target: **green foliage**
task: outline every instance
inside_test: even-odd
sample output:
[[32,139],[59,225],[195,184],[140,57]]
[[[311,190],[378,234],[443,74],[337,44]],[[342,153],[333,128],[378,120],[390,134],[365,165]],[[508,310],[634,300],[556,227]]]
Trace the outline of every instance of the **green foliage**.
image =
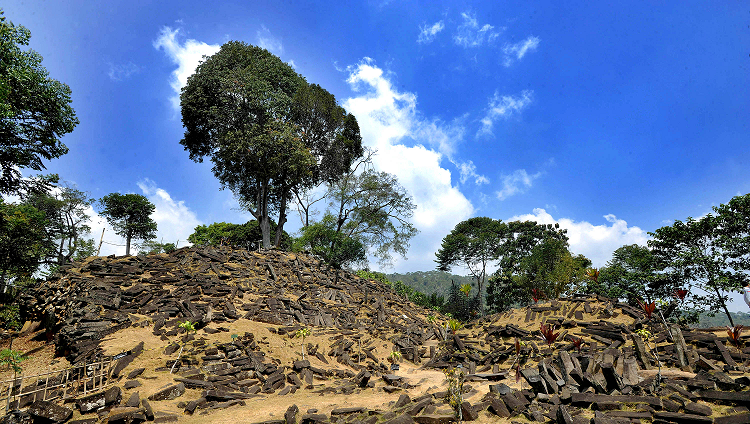
[[427,295],[406,284],[399,280],[391,282],[386,274],[378,272],[366,270],[360,270],[355,273],[361,278],[378,281],[391,287],[399,295],[405,299],[413,302],[420,306],[437,310],[441,310],[444,305],[444,297],[435,293]]
[[86,212],[93,201],[86,193],[71,186],[62,185],[53,188],[50,192],[38,191],[24,192],[21,196],[22,202],[44,212],[47,223],[45,228],[47,237],[51,248],[42,259],[43,263],[49,266],[62,266],[75,260],[79,260],[92,255],[95,250],[93,239],[85,238],[90,232],[90,228],[87,223],[90,219]]
[[175,243],[163,243],[151,241],[144,241],[139,247],[139,255],[143,255],[163,253],[170,253],[176,250],[176,246]]
[[531,300],[531,291],[521,284],[520,278],[500,273],[496,273],[488,279],[487,296],[487,308],[490,313],[497,313],[505,311],[528,304]]
[[195,327],[195,323],[185,320],[187,321],[181,322],[177,327],[182,328],[186,330],[186,332],[196,332],[197,330]]
[[388,274],[387,278],[392,281],[399,280],[408,285],[416,290],[429,295],[434,294],[441,296],[447,296],[452,281],[456,281],[459,285],[470,284],[475,280],[470,276],[461,276],[442,271],[432,270],[430,271],[420,271],[404,273],[396,273]]
[[0,366],[4,365],[13,370],[16,374],[21,372],[22,368],[20,367],[20,363],[29,358],[25,355],[19,351],[8,349],[7,348],[0,350]]
[[46,233],[47,221],[43,212],[27,204],[14,205],[6,203],[0,198],[0,293],[4,292],[4,288],[7,281],[28,278],[37,270],[43,257],[53,248]]
[[156,237],[157,223],[149,216],[154,212],[155,207],[145,196],[136,194],[126,194],[112,193],[103,197],[98,201],[101,208],[100,214],[105,217],[118,235],[126,238],[126,255],[130,254],[131,239],[145,240],[150,240]]
[[409,241],[419,232],[409,221],[416,207],[406,189],[401,186],[394,175],[367,169],[362,172],[353,169],[337,180],[329,184],[328,197],[330,211],[324,219],[331,219],[330,227],[345,240],[352,239],[361,242],[383,267],[392,263],[391,251],[405,257],[409,246]]
[[612,258],[600,271],[598,286],[594,284],[589,285],[590,291],[599,294],[612,298],[625,299],[632,306],[637,306],[639,299],[644,298],[649,302],[659,298],[669,297],[674,288],[663,276],[658,273],[656,259],[648,247],[633,244],[623,246],[614,251]]
[[[196,245],[207,246],[213,246],[228,245],[247,249],[248,250],[257,250],[262,239],[262,233],[258,224],[257,220],[251,220],[244,224],[236,224],[221,222],[208,225],[200,225],[194,228],[194,232],[188,237],[188,241]],[[280,241],[279,249],[290,250],[292,247],[292,241],[290,235],[283,231]],[[276,226],[275,221],[270,221],[271,227],[270,237],[275,238],[276,234],[275,230]]]
[[29,168],[39,171],[46,169],[43,161],[59,157],[67,153],[68,149],[60,140],[65,134],[70,133],[79,122],[71,105],[71,92],[68,86],[49,77],[48,72],[42,65],[42,56],[32,50],[22,50],[22,46],[28,46],[31,34],[27,28],[15,25],[6,19],[0,10],[0,194],[16,194],[28,190],[31,182],[22,178],[21,169]]
[[386,274],[379,272],[375,271],[363,270],[359,270],[355,272],[360,278],[377,281],[386,284],[390,285],[390,282]]
[[548,237],[532,248],[530,254],[521,260],[521,267],[520,284],[530,290],[536,289],[552,298],[556,298],[570,290],[585,283],[586,279],[585,275],[587,268],[591,265],[591,261],[582,255],[572,256],[568,249],[566,240]]
[[[741,282],[747,278],[742,268],[732,268],[732,259],[731,250],[726,248],[725,239],[722,233],[722,219],[710,214],[696,220],[690,217],[684,222],[677,220],[673,225],[662,227],[649,234],[654,238],[648,242],[656,261],[656,266],[664,280],[676,286],[687,288],[692,294],[686,303],[688,308],[707,310],[713,312],[723,311],[729,319],[732,327],[734,324],[727,308],[728,292],[741,289]],[[691,288],[699,288],[700,292]]]
[[459,424],[463,420],[461,406],[463,403],[463,396],[465,376],[463,369],[457,367],[455,368],[448,368],[444,370],[444,372],[449,389],[447,394],[448,402],[454,412],[454,417],[458,420]]
[[19,307],[18,303],[9,303],[11,304],[0,305],[0,327],[8,330],[17,331],[21,329],[22,324]]
[[[729,320],[725,314],[713,314],[706,312],[700,312],[694,326],[698,328],[721,327],[726,327],[730,324]],[[730,312],[732,319],[735,325],[739,324],[750,327],[750,313],[738,312]]]
[[287,64],[267,50],[232,40],[223,45],[219,52],[203,61],[189,78],[181,96],[182,122],[186,129],[181,143],[190,154],[190,159],[200,162],[206,157],[210,157],[214,165],[212,169],[223,188],[231,189],[241,203],[258,221],[264,249],[271,247],[270,214],[278,213],[277,237],[274,243],[278,248],[286,216],[286,207],[294,193],[302,193],[322,179],[334,178],[343,168],[348,169],[347,155],[355,156],[362,145],[356,120],[335,104],[335,98],[318,86],[311,86]]
[[301,229],[301,236],[295,240],[293,247],[295,251],[306,250],[321,257],[327,264],[339,269],[345,267],[349,268],[357,264],[362,265],[366,263],[367,259],[365,246],[357,236],[349,236],[336,230],[336,218],[332,215],[326,214],[322,221],[307,226]]
[[[454,266],[462,266],[468,269],[476,280],[478,291],[482,292],[487,276],[486,269],[487,265],[498,259],[500,246],[507,235],[507,225],[498,220],[485,217],[471,218],[456,225],[449,235],[443,238],[440,250],[436,254],[439,271],[448,271]],[[480,298],[479,306],[481,310],[481,296]]]
[[447,299],[441,310],[443,312],[463,321],[467,321],[475,317],[477,313],[479,302],[479,296],[468,297],[463,293],[458,285],[454,281],[449,290],[449,294]]
[[[487,289],[489,311],[505,310],[515,302],[524,298],[521,293],[543,285],[548,285],[552,276],[552,292],[561,293],[583,276],[577,271],[588,261],[582,257],[572,257],[567,250],[567,238],[565,230],[560,230],[558,226],[542,225],[529,221],[515,221],[507,223],[483,217],[469,219],[458,224],[443,240],[440,250],[436,253],[439,270],[447,271],[453,266],[459,265],[467,268],[476,281],[479,294],[476,312],[483,312],[482,301],[487,274],[486,267],[494,262],[498,267],[492,282],[495,286]],[[560,246],[565,246],[566,255],[562,253]]]

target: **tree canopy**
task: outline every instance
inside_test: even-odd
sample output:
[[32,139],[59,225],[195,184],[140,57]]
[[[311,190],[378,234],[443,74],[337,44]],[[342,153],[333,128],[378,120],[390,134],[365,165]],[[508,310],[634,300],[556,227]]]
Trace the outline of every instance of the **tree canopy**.
[[592,288],[597,292],[608,297],[620,299],[626,299],[629,304],[636,306],[642,299],[650,303],[656,299],[670,297],[674,288],[658,272],[656,259],[648,247],[634,244],[620,247],[613,252],[612,258],[600,271],[599,281],[600,289]]
[[4,293],[7,280],[8,281],[31,276],[39,267],[41,260],[52,247],[49,240],[46,236],[45,227],[47,223],[43,212],[27,204],[17,204],[6,203],[0,198],[0,293]]
[[101,208],[100,214],[105,217],[118,235],[126,238],[126,255],[130,255],[131,239],[147,241],[156,238],[157,223],[149,216],[154,212],[155,207],[145,196],[136,194],[126,194],[112,193],[105,196],[98,201]]
[[329,213],[334,221],[332,227],[339,236],[330,241],[332,249],[336,249],[335,244],[352,240],[363,244],[382,266],[390,266],[392,258],[391,251],[405,257],[409,246],[409,242],[419,231],[409,222],[416,207],[406,189],[401,186],[394,175],[368,168],[361,172],[354,168],[330,185],[327,196],[329,200]]
[[307,250],[314,254],[319,256],[327,263],[335,268],[350,267],[357,265],[364,265],[367,260],[367,249],[358,236],[350,236],[336,230],[338,220],[332,215],[326,214],[322,220],[304,227],[301,231],[301,235],[294,243],[295,251]]
[[91,256],[95,250],[93,240],[87,237],[90,231],[88,223],[90,218],[86,212],[92,201],[86,193],[73,187],[64,185],[53,188],[50,192],[34,191],[22,194],[23,203],[34,207],[44,213],[47,221],[45,232],[50,244],[51,248],[42,259],[45,264],[55,266],[61,266],[76,260]]
[[[260,246],[262,235],[259,227],[257,221],[253,220],[243,224],[235,224],[222,222],[196,226],[193,233],[188,237],[188,241],[197,245],[209,245],[213,246],[228,245],[244,248],[248,250],[257,250]],[[279,247],[283,249],[290,249],[292,241],[288,234],[284,232],[281,237],[281,242]],[[271,236],[275,238],[275,225],[271,225]],[[270,224],[274,224],[272,220]]]
[[349,168],[350,161],[362,154],[361,140],[356,120],[337,105],[334,96],[317,85],[310,85],[288,65],[266,50],[233,40],[223,45],[218,53],[204,60],[189,79],[181,95],[182,121],[186,129],[181,143],[196,162],[208,156],[212,161],[214,174],[224,188],[229,188],[257,220],[261,231],[264,249],[271,246],[270,216],[275,213],[278,217],[275,245],[279,245],[286,217],[286,208],[293,195],[301,193],[319,182],[332,180]]
[[[742,273],[730,268],[729,253],[723,248],[718,231],[720,220],[711,214],[707,215],[697,220],[690,217],[685,221],[676,221],[670,226],[664,226],[649,234],[654,238],[648,242],[656,259],[657,267],[662,277],[691,293],[689,302],[699,309],[705,309],[712,313],[722,311],[732,320],[727,307],[728,291],[739,290]],[[697,287],[701,292],[692,289]]]
[[453,266],[461,266],[467,268],[476,281],[479,295],[479,305],[481,309],[481,294],[487,278],[487,266],[498,259],[501,247],[509,235],[508,230],[508,225],[499,220],[486,217],[475,217],[458,223],[451,232],[443,238],[440,250],[436,254],[437,269],[441,271],[450,271]]
[[28,45],[31,35],[29,30],[22,26],[17,26],[7,20],[0,10],[0,194],[17,194],[27,189],[28,182],[22,178],[21,170],[28,168],[39,171],[46,169],[43,161],[59,157],[67,153],[68,149],[61,141],[62,136],[71,132],[79,122],[71,105],[71,92],[69,86],[49,77],[48,72],[42,65],[42,57],[31,49],[23,50],[22,46]]

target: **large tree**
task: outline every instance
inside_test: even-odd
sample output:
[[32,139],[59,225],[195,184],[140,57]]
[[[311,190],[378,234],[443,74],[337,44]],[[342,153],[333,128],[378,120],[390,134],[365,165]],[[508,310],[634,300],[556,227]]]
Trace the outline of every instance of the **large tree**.
[[[728,292],[738,290],[746,277],[744,273],[731,267],[731,252],[724,248],[720,232],[721,220],[712,214],[708,214],[697,220],[690,217],[685,221],[676,221],[670,226],[664,226],[649,234],[654,238],[647,242],[656,260],[657,268],[666,280],[675,282],[690,293],[690,303],[701,309],[707,309],[711,315],[723,310],[733,327],[734,323],[727,307]],[[700,292],[691,289],[698,288]]]
[[4,293],[7,281],[30,276],[38,269],[42,259],[52,247],[46,233],[45,228],[47,221],[43,212],[27,204],[17,204],[6,203],[0,198],[0,293]]
[[[390,266],[392,258],[391,251],[405,257],[409,246],[409,242],[419,231],[409,222],[416,207],[406,189],[401,186],[394,175],[373,170],[368,165],[369,155],[339,179],[329,184],[327,196],[329,203],[329,210],[328,214],[332,216],[334,233],[341,235],[330,240],[330,250],[337,250],[336,244],[353,240],[363,243],[372,255],[377,258],[382,266]],[[366,165],[364,170],[358,169],[362,165]]]
[[501,246],[508,241],[509,234],[508,225],[499,220],[486,217],[475,217],[458,223],[451,232],[443,238],[440,250],[436,254],[437,269],[441,271],[450,271],[453,266],[465,267],[476,280],[479,298],[479,308],[482,308],[482,291],[487,278],[487,266],[498,260],[500,253]]
[[71,105],[71,92],[68,86],[49,77],[47,70],[42,65],[42,57],[31,49],[23,50],[22,46],[28,45],[31,34],[29,30],[22,26],[17,26],[6,20],[0,10],[0,194],[15,194],[28,190],[29,181],[22,178],[21,170],[28,168],[39,171],[45,169],[43,161],[59,157],[67,153],[68,149],[60,140],[63,135],[70,133],[79,122]]
[[612,259],[600,270],[599,283],[599,288],[593,287],[594,291],[609,297],[621,299],[626,299],[628,303],[635,306],[640,301],[645,300],[649,302],[670,297],[677,287],[658,272],[656,259],[648,247],[634,244],[620,247],[613,252]]
[[[490,311],[497,312],[505,310],[515,305],[527,303],[531,297],[532,289],[549,290],[538,283],[537,274],[541,277],[547,274],[547,270],[539,275],[540,268],[534,266],[549,263],[551,267],[544,268],[559,275],[563,269],[571,269],[582,258],[575,257],[565,258],[570,267],[559,266],[555,269],[557,262],[549,262],[550,258],[563,258],[563,256],[547,255],[546,262],[541,259],[545,257],[545,253],[556,252],[554,248],[561,244],[565,246],[567,251],[567,240],[566,230],[560,229],[558,224],[539,224],[533,221],[513,221],[505,224],[504,232],[497,245],[494,259],[497,269],[488,281],[487,296],[487,303]],[[536,251],[538,260],[534,261],[529,259]],[[543,244],[547,244],[545,248],[537,247]]]
[[126,255],[130,255],[131,239],[147,241],[156,238],[157,223],[149,216],[155,211],[155,206],[145,196],[136,194],[126,194],[112,193],[100,199],[99,203],[101,207],[100,214],[105,217],[118,235],[126,238]]
[[257,219],[263,236],[263,248],[270,248],[270,216],[275,213],[278,217],[275,243],[280,245],[287,205],[294,195],[302,193],[323,180],[331,180],[348,168],[351,160],[361,154],[361,140],[356,120],[337,105],[333,96],[318,86],[310,85],[288,65],[266,50],[240,42],[232,41],[223,45],[218,53],[205,59],[190,78],[181,95],[182,121],[186,129],[181,143],[190,154],[190,159],[201,162],[205,156],[212,160],[214,173],[223,187],[232,190],[246,209]]
[[45,231],[52,246],[54,246],[43,259],[44,264],[54,266],[62,266],[74,260],[90,256],[94,251],[94,243],[92,239],[85,237],[90,233],[90,228],[87,224],[90,218],[86,213],[93,200],[84,192],[73,187],[65,185],[53,188],[49,193],[34,191],[21,195],[24,204],[28,204],[45,213],[47,223]]
[[583,255],[572,255],[568,249],[567,240],[548,237],[532,248],[530,254],[521,260],[521,272],[519,280],[520,284],[528,290],[535,289],[551,298],[556,298],[576,287],[584,281],[585,270],[591,265],[591,261]]
[[729,266],[736,271],[734,277],[738,279],[738,285],[743,285],[749,278],[748,273],[750,269],[750,193],[733,197],[728,203],[713,208],[717,219],[717,233],[722,250],[726,253]]

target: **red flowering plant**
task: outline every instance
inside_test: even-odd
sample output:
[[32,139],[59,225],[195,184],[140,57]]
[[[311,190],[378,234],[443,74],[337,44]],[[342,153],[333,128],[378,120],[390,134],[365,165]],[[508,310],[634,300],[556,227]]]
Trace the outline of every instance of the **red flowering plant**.
[[684,289],[676,289],[673,293],[673,297],[680,300],[680,301],[684,301],[684,300],[688,293],[688,290]]
[[651,320],[653,312],[654,312],[656,308],[656,304],[655,302],[647,303],[639,301],[638,303],[642,309],[648,320]]
[[572,340],[573,345],[577,350],[580,355],[584,342],[584,340],[583,339],[579,337],[577,338],[573,337]]
[[560,334],[560,332],[555,333],[554,330],[557,328],[553,325],[549,324],[540,324],[540,331],[542,335],[540,338],[547,343],[549,348],[554,343]]
[[740,358],[742,363],[744,364],[744,360],[742,358],[742,346],[743,342],[740,337],[742,332],[744,328],[743,325],[736,325],[733,327],[727,327],[727,332],[729,337],[728,340],[731,344],[735,346],[740,354]]
[[732,328],[727,326],[727,332],[729,337],[728,341],[738,349],[741,349],[742,344],[742,340],[740,338],[741,334],[743,330],[743,325],[736,325]]

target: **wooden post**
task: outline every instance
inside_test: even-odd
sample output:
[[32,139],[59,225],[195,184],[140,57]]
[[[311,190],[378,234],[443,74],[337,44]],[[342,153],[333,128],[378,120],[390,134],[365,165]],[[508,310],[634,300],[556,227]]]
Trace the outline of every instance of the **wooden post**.
[[100,240],[100,242],[97,251],[97,255],[95,256],[99,256],[101,247],[103,242],[103,237],[105,230],[103,227],[102,234]]
[[83,381],[84,391],[84,395],[87,394],[87,390],[86,377],[87,379],[86,370],[86,359],[84,358],[82,369],[82,376],[81,380]]

